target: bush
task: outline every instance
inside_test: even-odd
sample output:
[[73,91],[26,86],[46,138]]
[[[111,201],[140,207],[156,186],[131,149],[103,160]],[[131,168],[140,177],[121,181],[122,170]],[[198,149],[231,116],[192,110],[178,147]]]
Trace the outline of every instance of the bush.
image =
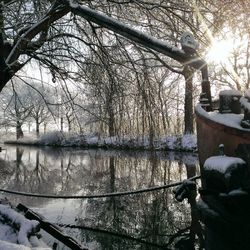
[[53,131],[55,132],[50,132],[43,135],[38,139],[38,143],[42,145],[53,146],[62,146],[64,141],[65,137],[63,133],[59,131]]

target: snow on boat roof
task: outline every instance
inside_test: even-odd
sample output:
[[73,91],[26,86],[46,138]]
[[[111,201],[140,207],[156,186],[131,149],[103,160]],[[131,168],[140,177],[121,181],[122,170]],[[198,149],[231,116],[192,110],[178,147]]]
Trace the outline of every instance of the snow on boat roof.
[[225,125],[232,128],[238,129],[242,131],[250,131],[250,129],[246,129],[244,128],[240,125],[242,120],[244,116],[243,114],[224,113],[222,114],[217,111],[209,112],[205,111],[202,107],[201,104],[197,104],[195,109],[196,113],[202,116],[220,124]]
[[220,156],[214,156],[207,159],[204,164],[204,169],[207,170],[215,170],[220,172],[224,174],[229,168],[231,169],[236,167],[238,165],[245,164],[244,160],[241,159],[236,157]]
[[237,96],[242,96],[242,93],[240,91],[236,90],[229,89],[231,90],[224,90],[220,91],[219,95],[222,96],[220,95],[226,96],[224,95],[229,95],[232,96],[230,95]]

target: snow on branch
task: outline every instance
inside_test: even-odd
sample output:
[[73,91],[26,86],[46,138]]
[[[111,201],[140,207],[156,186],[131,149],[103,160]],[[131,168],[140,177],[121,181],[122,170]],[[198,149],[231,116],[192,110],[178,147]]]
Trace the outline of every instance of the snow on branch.
[[197,56],[192,56],[186,55],[184,51],[176,47],[170,45],[156,38],[146,34],[123,23],[100,12],[94,10],[82,5],[75,3],[71,0],[64,0],[64,2],[70,6],[71,12],[91,22],[95,23],[129,39],[145,47],[152,49],[161,53],[179,62],[184,64],[188,64],[200,70],[206,63]]
[[[67,6],[63,6],[60,8],[53,8],[49,10],[41,20],[30,27],[27,27],[27,29],[20,37],[14,45],[13,48],[8,56],[5,62],[9,65],[16,61],[21,53],[25,53],[26,48],[34,37],[41,32],[45,32],[45,34],[47,30],[51,24],[65,15],[70,11],[67,7]],[[42,34],[41,37],[39,46],[42,46],[41,42],[46,42]],[[34,46],[35,51],[37,48],[37,46]]]
[[12,209],[9,205],[4,205],[0,204],[0,215],[4,221],[8,224],[10,224],[19,231],[17,239],[19,244],[30,247],[31,245],[29,241],[28,236],[37,232],[40,230],[39,226],[39,222],[34,220],[29,220],[27,219],[21,214]]

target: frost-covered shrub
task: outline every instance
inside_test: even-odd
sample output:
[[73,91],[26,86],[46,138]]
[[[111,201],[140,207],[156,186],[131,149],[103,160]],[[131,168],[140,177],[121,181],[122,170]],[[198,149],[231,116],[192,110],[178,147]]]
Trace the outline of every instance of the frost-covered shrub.
[[177,137],[175,136],[170,136],[166,137],[166,149],[173,150],[175,150],[177,142]]
[[86,141],[87,145],[91,146],[96,147],[99,145],[99,141],[98,136],[92,135],[88,136],[86,136]]
[[181,148],[184,150],[191,151],[195,151],[197,148],[197,139],[196,135],[192,134],[185,134],[182,136],[181,143]]
[[43,145],[54,146],[61,146],[65,143],[64,142],[65,137],[63,133],[59,131],[53,131],[55,132],[50,132],[46,134],[42,135],[38,141],[39,143]]
[[73,147],[80,146],[85,147],[87,146],[86,137],[86,136],[82,134],[78,135],[80,134],[65,134],[64,132],[63,136],[64,135],[63,145],[62,146],[68,147],[72,146]]
[[[30,139],[26,139],[15,141],[9,141],[6,143],[11,143],[35,145],[57,146],[68,147],[95,147],[106,148],[129,149],[151,149],[149,138],[147,136],[141,137],[132,137],[128,136],[118,137],[104,137],[98,136],[91,134],[88,135],[82,134],[63,133],[59,131],[56,131],[45,134],[38,139]],[[175,135],[155,138],[153,142],[154,146],[154,149],[159,150],[190,151],[195,152],[197,149],[197,144],[196,135],[190,134],[186,134],[182,136],[180,135]]]

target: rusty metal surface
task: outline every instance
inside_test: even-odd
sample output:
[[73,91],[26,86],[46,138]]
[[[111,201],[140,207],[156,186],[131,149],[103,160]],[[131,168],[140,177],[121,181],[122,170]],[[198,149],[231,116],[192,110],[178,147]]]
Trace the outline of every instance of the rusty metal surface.
[[224,151],[226,155],[231,156],[235,156],[235,151],[239,144],[250,144],[250,131],[245,131],[227,126],[216,122],[209,118],[205,117],[200,114],[196,113],[197,135],[197,140],[199,159],[200,165],[202,166],[207,158],[211,156],[218,155],[219,153],[219,145],[223,143],[225,147]]

